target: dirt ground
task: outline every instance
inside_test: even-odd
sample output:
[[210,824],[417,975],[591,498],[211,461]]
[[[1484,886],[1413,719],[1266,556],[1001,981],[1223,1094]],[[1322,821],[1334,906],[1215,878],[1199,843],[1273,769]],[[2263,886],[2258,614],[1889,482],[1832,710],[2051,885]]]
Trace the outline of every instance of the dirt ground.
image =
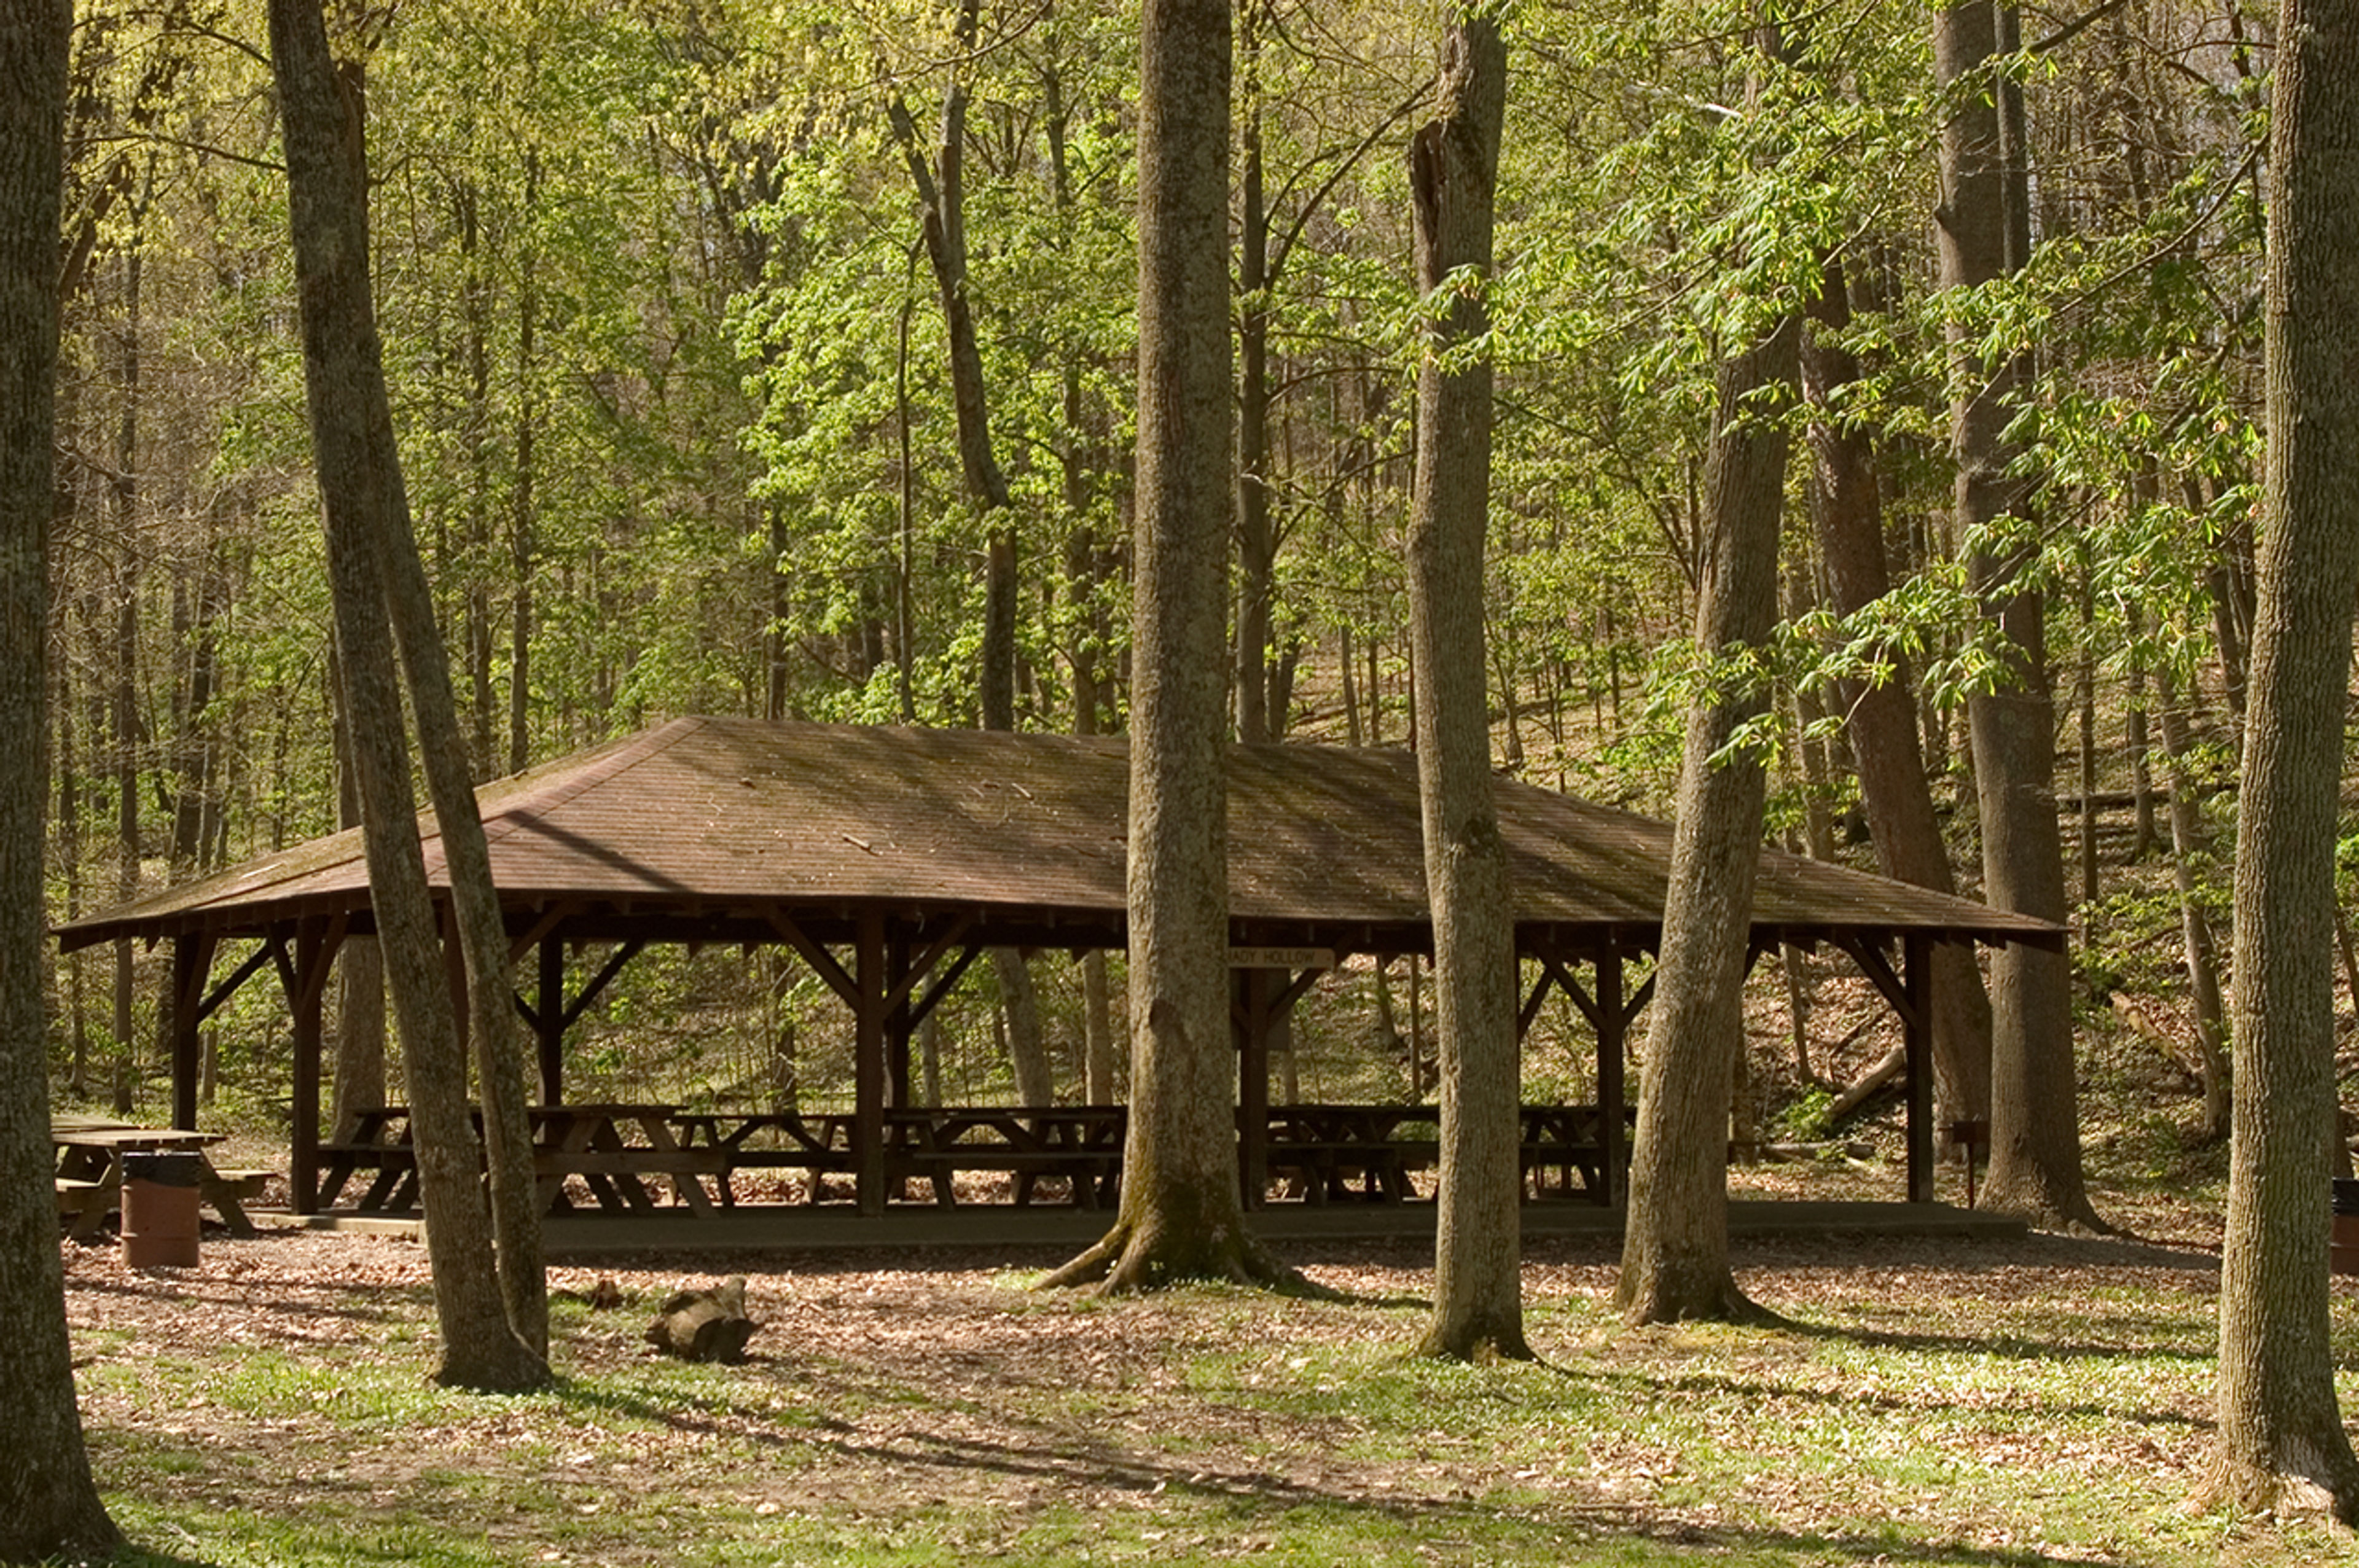
[[[1582,1463],[1541,1471],[1449,1440],[1372,1453],[1350,1409],[1268,1408],[1190,1385],[1189,1368],[1209,1356],[1250,1363],[1282,1340],[1299,1366],[1379,1336],[1406,1339],[1430,1289],[1430,1249],[1404,1242],[1290,1248],[1309,1276],[1370,1310],[1257,1300],[1248,1309],[1151,1298],[1077,1310],[1023,1292],[1019,1271],[1051,1266],[1060,1256],[812,1254],[747,1259],[637,1258],[551,1271],[552,1290],[586,1296],[610,1280],[626,1305],[570,1314],[556,1361],[582,1387],[627,1387],[653,1355],[640,1339],[655,1302],[679,1285],[744,1271],[761,1328],[737,1391],[601,1428],[597,1408],[471,1415],[429,1430],[364,1424],[358,1438],[335,1411],[257,1414],[251,1400],[197,1397],[159,1422],[153,1390],[229,1352],[403,1359],[423,1375],[430,1315],[426,1250],[409,1240],[271,1233],[253,1241],[210,1238],[197,1270],[128,1270],[112,1246],[67,1246],[69,1314],[83,1366],[87,1417],[94,1427],[144,1431],[248,1462],[208,1464],[163,1479],[198,1508],[298,1511],[323,1498],[397,1508],[426,1475],[461,1470],[559,1493],[582,1516],[708,1487],[706,1453],[740,1454],[719,1481],[729,1500],[760,1516],[824,1519],[945,1508],[1006,1521],[1060,1510],[1151,1509],[1169,1487],[1412,1510],[1448,1507],[1509,1487],[1596,1529],[1710,1529],[1712,1507],[1666,1502],[1647,1466],[1660,1455],[1593,1450]],[[1745,1289],[1798,1316],[1867,1299],[2007,1302],[2121,1288],[2202,1296],[2213,1289],[2206,1217],[2174,1211],[2147,1217],[2174,1245],[2033,1236],[2019,1242],[1740,1241],[1736,1258]],[[1525,1274],[1528,1302],[1610,1297],[1616,1252],[1603,1239],[1535,1242]],[[2198,1463],[2202,1411],[2192,1408],[2167,1444],[2128,1461],[2164,1472]],[[1813,1500],[1799,1495],[1777,1508],[1788,1528],[1810,1529]],[[546,1528],[519,1513],[519,1534]],[[290,1450],[327,1458],[277,1462]]]

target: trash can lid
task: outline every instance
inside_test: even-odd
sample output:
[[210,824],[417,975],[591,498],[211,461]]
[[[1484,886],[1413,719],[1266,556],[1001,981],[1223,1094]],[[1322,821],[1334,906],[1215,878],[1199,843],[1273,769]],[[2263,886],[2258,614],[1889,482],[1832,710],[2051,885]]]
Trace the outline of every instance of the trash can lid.
[[202,1166],[201,1155],[191,1152],[163,1151],[125,1152],[122,1157],[125,1179],[163,1186],[193,1187],[199,1185]]

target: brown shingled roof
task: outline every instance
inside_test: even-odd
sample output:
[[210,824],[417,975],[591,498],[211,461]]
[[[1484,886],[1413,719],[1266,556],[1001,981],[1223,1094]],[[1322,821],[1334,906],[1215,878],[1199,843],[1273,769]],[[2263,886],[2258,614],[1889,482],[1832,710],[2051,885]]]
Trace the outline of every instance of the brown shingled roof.
[[[478,791],[496,880],[515,926],[560,918],[559,935],[759,940],[765,910],[782,911],[823,941],[862,909],[974,915],[984,938],[1063,946],[1120,944],[1127,750],[1124,740],[962,730],[849,727],[700,716],[679,719],[486,785]],[[1230,751],[1231,916],[1237,940],[1400,950],[1428,943],[1415,760],[1406,752],[1281,743]],[[1497,794],[1519,925],[1648,943],[1659,924],[1670,844],[1669,826],[1502,778]],[[122,936],[256,935],[305,915],[366,911],[366,878],[357,830],[316,840],[68,925],[59,934],[68,949]],[[1764,849],[1755,910],[1756,930],[1799,938],[1917,931],[1957,939],[2060,941],[2058,926],[1864,873]],[[430,816],[422,818],[429,875],[445,883]]]

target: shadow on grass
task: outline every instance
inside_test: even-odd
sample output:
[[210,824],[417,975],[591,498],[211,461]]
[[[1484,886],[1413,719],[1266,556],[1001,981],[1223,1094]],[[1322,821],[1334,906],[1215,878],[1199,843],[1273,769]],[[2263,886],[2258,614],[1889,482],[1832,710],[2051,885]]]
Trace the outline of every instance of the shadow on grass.
[[[1789,1319],[1779,1325],[1781,1332],[1799,1337],[1849,1343],[1866,1348],[1934,1354],[1975,1355],[2026,1361],[2132,1361],[2150,1359],[2185,1363],[2209,1363],[2213,1357],[2212,1348],[2184,1348],[2159,1344],[2130,1345],[2005,1334],[1989,1336],[1876,1329]],[[2169,1320],[2144,1319],[2147,1323],[2169,1327]]]
[[1829,1236],[1815,1238],[1731,1237],[1731,1246],[1739,1269],[1910,1269],[1972,1274],[2008,1270],[2136,1269],[2216,1274],[2221,1262],[2217,1252],[2170,1243],[2147,1241],[2130,1235],[2075,1235],[2038,1231],[2018,1238],[1978,1238]]
[[[1936,1568],[2031,1568],[2073,1559],[2033,1550],[1912,1539],[1897,1529],[1788,1528],[1694,1520],[1632,1503],[1538,1490],[1481,1497],[1397,1489],[1397,1467],[1295,1456],[1270,1464],[1219,1454],[1146,1451],[1123,1439],[1126,1429],[1001,1413],[1016,1429],[999,1437],[887,1418],[859,1428],[829,1417],[799,1428],[756,1402],[679,1390],[657,1393],[575,1383],[551,1391],[561,1403],[587,1413],[625,1415],[764,1449],[803,1451],[825,1469],[811,1496],[823,1523],[840,1503],[851,1521],[886,1498],[885,1512],[918,1508],[929,1490],[942,1498],[1004,1498],[1003,1480],[1067,1513],[1098,1516],[1119,1533],[1148,1509],[1157,1527],[1186,1528],[1190,1510],[1217,1514],[1220,1526],[1319,1546],[1356,1544],[1388,1560],[1480,1543],[1478,1561],[1521,1564],[1580,1560],[1582,1548],[1605,1552],[1630,1568],[1703,1560],[1782,1565],[1869,1560]],[[477,1509],[410,1475],[396,1502],[365,1469],[305,1475],[291,1492],[277,1448],[148,1438],[158,1460],[197,1459],[212,1473],[246,1454],[258,1467],[235,1473],[238,1505],[200,1504],[177,1551],[135,1550],[111,1561],[126,1568],[212,1568],[202,1553],[210,1539],[233,1557],[230,1541],[320,1542],[320,1562],[476,1563]],[[562,1525],[576,1492],[542,1479],[526,1493],[547,1496],[545,1513],[503,1516],[510,1540]],[[1682,1384],[1771,1396],[1788,1391],[1692,1378]],[[718,1498],[714,1542],[727,1538],[735,1503]],[[1448,1487],[1457,1476],[1442,1466],[1428,1475],[1433,1487]],[[690,1533],[672,1542],[693,1562],[698,1540]],[[168,1515],[177,1504],[150,1492],[150,1507]],[[160,1534],[152,1513],[142,1533]],[[499,1492],[497,1476],[478,1476]]]
[[1032,1448],[947,1435],[906,1434],[879,1444],[841,1438],[821,1445],[844,1460],[930,1469],[946,1476],[982,1474],[1110,1491],[1141,1493],[1170,1502],[1201,1499],[1221,1509],[1224,1528],[1283,1535],[1293,1514],[1322,1512],[1344,1523],[1473,1535],[1505,1550],[1521,1535],[1534,1550],[1562,1549],[1567,1536],[1616,1539],[1624,1547],[1616,1561],[1631,1561],[1629,1547],[1653,1547],[1667,1556],[1691,1553],[1718,1560],[1821,1562],[1830,1554],[1849,1561],[1957,1565],[1961,1568],[2021,1568],[2083,1559],[2033,1551],[1912,1541],[1895,1533],[1801,1531],[1655,1518],[1630,1505],[1564,1500],[1528,1509],[1478,1499],[1400,1497],[1298,1480],[1262,1470],[1155,1458],[1095,1445],[1087,1452],[1047,1454]]
[[2074,1418],[2117,1421],[2136,1425],[2209,1432],[2216,1425],[2212,1420],[2168,1411],[2130,1409],[2117,1404],[2037,1400],[1997,1407],[1935,1397],[1913,1400],[1886,1393],[1788,1386],[1719,1374],[1686,1372],[1662,1375],[1620,1370],[1596,1370],[1543,1359],[1538,1366],[1568,1380],[1621,1392],[1645,1391],[1730,1396],[1754,1404],[1784,1400],[1827,1407],[1864,1410],[1889,1414],[1919,1416],[1950,1409],[1968,1414],[2023,1413],[2044,1420]]

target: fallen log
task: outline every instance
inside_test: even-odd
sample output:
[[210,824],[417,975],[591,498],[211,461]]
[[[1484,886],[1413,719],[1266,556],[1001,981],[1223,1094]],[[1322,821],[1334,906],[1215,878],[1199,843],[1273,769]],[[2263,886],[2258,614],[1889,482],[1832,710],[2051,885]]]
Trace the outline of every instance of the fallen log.
[[2117,1019],[2136,1037],[2149,1044],[2161,1056],[2199,1084],[2204,1081],[2203,1065],[2198,1053],[2164,1027],[2145,1009],[2120,991],[2110,993],[2109,1003]]
[[1838,1128],[1883,1091],[1893,1085],[1904,1071],[1907,1064],[1907,1052],[1905,1044],[1895,1048],[1857,1081],[1835,1098],[1829,1108],[1825,1120],[1830,1130]]
[[743,1359],[746,1344],[761,1325],[745,1314],[746,1279],[734,1275],[715,1288],[699,1291],[683,1290],[666,1299],[646,1334],[647,1342],[665,1354],[690,1361],[734,1363]]

